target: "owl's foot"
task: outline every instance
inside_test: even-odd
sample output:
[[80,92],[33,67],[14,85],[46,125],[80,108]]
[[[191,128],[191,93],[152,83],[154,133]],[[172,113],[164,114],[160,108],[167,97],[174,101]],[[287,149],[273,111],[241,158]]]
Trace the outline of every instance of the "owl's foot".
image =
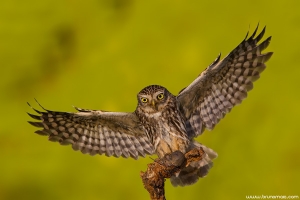
[[195,148],[185,154],[179,151],[176,151],[172,153],[167,155],[160,159],[156,159],[153,163],[148,164],[147,172],[141,172],[140,176],[141,176],[145,188],[148,191],[152,200],[164,200],[165,198],[164,184],[165,178],[169,178],[173,176],[177,173],[182,169],[187,166],[191,163],[196,161],[200,161],[205,153],[202,148]]

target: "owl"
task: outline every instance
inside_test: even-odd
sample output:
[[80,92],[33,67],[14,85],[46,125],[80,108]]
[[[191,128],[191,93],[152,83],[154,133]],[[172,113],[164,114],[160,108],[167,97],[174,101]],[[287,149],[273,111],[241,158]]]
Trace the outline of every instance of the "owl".
[[138,159],[138,157],[155,154],[161,159],[167,154],[178,150],[184,153],[194,148],[202,147],[205,153],[203,160],[193,162],[169,179],[174,186],[183,186],[196,183],[200,177],[205,177],[213,164],[212,160],[218,156],[216,152],[193,139],[202,134],[205,129],[212,130],[219,122],[234,106],[239,104],[247,97],[247,93],[253,88],[253,82],[259,78],[260,74],[266,67],[265,62],[269,60],[273,52],[261,53],[271,42],[271,37],[258,44],[265,32],[265,28],[255,37],[258,27],[248,39],[248,34],[242,42],[221,61],[220,56],[211,64],[189,85],[180,91],[177,96],[172,94],[163,86],[153,85],[146,87],[137,94],[137,106],[135,112],[111,112],[100,110],[90,110],[74,107],[78,112],[74,113],[66,112],[58,112],[45,109],[40,105],[43,111],[35,110],[37,115],[29,114],[37,122],[28,121],[31,125],[42,128],[34,132],[38,134],[48,136],[49,140],[57,142],[63,145],[72,145],[73,149],[92,155],[98,154],[102,155]]

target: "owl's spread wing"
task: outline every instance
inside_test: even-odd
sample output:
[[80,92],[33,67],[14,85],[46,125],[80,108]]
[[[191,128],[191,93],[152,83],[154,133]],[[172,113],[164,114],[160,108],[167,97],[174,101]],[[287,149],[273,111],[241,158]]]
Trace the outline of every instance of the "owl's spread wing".
[[33,108],[39,115],[35,115],[28,113],[33,119],[39,120],[39,122],[28,122],[34,126],[44,128],[41,130],[34,131],[39,134],[49,136],[49,141],[56,141],[63,145],[71,144],[74,150],[79,150],[83,153],[88,153],[91,155],[100,154],[105,154],[106,156],[125,157],[132,157],[136,159],[140,156],[144,156],[147,154],[153,154],[154,152],[153,146],[147,137],[139,123],[137,116],[133,113],[107,112],[103,111],[89,110],[74,107],[80,112],[75,113],[63,112],[57,112],[44,109],[44,113]]
[[247,92],[253,88],[253,82],[259,78],[259,74],[266,68],[265,62],[269,60],[273,53],[270,52],[262,54],[262,52],[269,44],[271,40],[271,36],[260,44],[256,44],[261,40],[265,32],[265,27],[262,32],[254,39],[258,26],[252,36],[247,39],[248,33],[244,40],[231,52],[222,60],[220,62],[220,56],[187,87],[181,91],[177,97],[182,114],[187,118],[187,126],[190,138],[200,135],[205,129],[212,130],[217,123],[236,105],[242,102],[247,96]]

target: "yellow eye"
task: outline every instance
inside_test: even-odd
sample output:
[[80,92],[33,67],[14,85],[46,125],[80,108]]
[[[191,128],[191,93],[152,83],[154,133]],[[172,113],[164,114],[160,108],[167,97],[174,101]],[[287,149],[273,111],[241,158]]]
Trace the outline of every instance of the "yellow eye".
[[143,98],[142,96],[141,101],[141,102],[146,103],[148,102],[148,99],[147,98]]
[[164,97],[163,93],[161,93],[157,95],[157,99],[160,100],[162,100]]

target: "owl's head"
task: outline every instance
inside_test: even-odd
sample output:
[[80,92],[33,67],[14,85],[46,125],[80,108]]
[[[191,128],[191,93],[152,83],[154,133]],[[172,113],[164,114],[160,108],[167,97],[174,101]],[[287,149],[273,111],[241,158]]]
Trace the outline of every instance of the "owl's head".
[[144,112],[149,113],[156,113],[161,111],[165,108],[168,103],[174,96],[165,88],[161,86],[157,85],[152,85],[143,89],[139,92],[137,96],[138,100],[138,105]]

